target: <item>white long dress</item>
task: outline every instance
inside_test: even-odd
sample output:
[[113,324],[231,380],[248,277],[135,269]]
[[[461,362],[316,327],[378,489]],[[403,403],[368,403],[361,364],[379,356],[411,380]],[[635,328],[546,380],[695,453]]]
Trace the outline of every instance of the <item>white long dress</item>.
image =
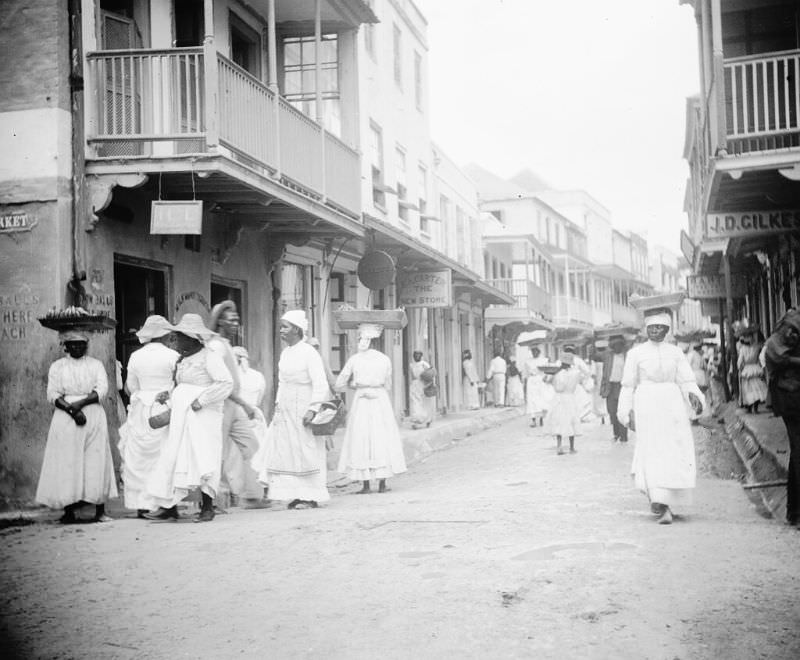
[[357,353],[349,358],[339,375],[334,386],[337,391],[345,391],[349,386],[354,389],[349,408],[344,440],[337,470],[354,481],[386,478],[407,471],[400,434],[388,392],[392,379],[392,368],[390,359],[384,354],[372,349]]
[[617,415],[624,421],[633,409],[636,441],[631,469],[636,487],[648,496],[651,502],[674,506],[691,504],[692,492],[696,482],[696,471],[694,445],[689,419],[688,394],[693,393],[702,402],[703,396],[696,383],[694,374],[685,355],[677,346],[663,342],[648,341],[634,347],[628,352],[625,363]]
[[464,409],[472,410],[480,408],[480,403],[478,387],[479,375],[472,359],[466,359],[462,361],[462,392]]
[[548,365],[548,359],[541,355],[538,357],[531,357],[523,364],[523,374],[525,375],[526,391],[526,412],[529,417],[542,417],[551,406],[553,401],[554,393],[552,386],[545,382],[544,378],[544,374],[538,367]]
[[269,485],[269,497],[275,500],[292,500],[296,499],[320,502],[328,501],[326,450],[324,438],[313,435],[310,428],[302,425],[302,419],[308,410],[319,410],[320,404],[332,398],[321,356],[315,348],[303,340],[282,350],[278,365],[279,379],[274,416],[268,428],[267,441],[264,464],[258,466],[258,477],[261,482]]
[[431,367],[425,360],[410,363],[410,368],[411,382],[409,388],[410,410],[410,417],[412,424],[419,425],[429,424],[433,420],[434,414],[435,397],[429,397],[425,396],[424,391],[425,385],[420,377],[423,372]]
[[[49,430],[35,500],[51,508],[62,508],[80,501],[99,504],[118,496],[109,441],[106,415],[102,403],[86,405],[82,410],[87,421],[84,426],[78,426],[69,414],[59,409],[55,409]],[[52,405],[61,396],[69,403],[83,399],[95,390],[101,402],[108,392],[107,376],[103,364],[97,359],[87,356],[77,359],[67,356],[54,362],[48,371],[47,399]]]
[[179,353],[158,342],[149,342],[129,356],[127,386],[130,393],[130,401],[127,419],[119,430],[120,439],[118,445],[122,461],[122,479],[124,486],[124,501],[126,509],[156,509],[155,501],[147,492],[146,485],[156,463],[162,446],[168,439],[169,426],[153,429],[148,422],[150,416],[165,409],[154,403],[157,395],[165,391],[172,392],[175,385],[173,376]]
[[[233,378],[221,357],[206,347],[198,352],[179,361],[176,370],[176,386],[171,395],[171,416],[167,441],[162,449],[147,485],[147,490],[157,505],[167,508],[176,504],[195,488],[212,497],[216,496],[219,488],[223,447],[222,432],[223,403],[233,389]],[[192,410],[191,404],[196,398],[202,407],[197,411]]]
[[492,399],[495,406],[501,406],[505,405],[507,364],[504,358],[497,356],[490,361],[489,373],[487,375],[487,380],[490,380],[491,390]]
[[552,404],[545,422],[547,432],[555,436],[559,435],[563,437],[576,436],[581,434],[581,422],[580,405],[576,391],[581,389],[579,384],[583,377],[583,373],[574,366],[567,369],[563,369],[554,374],[552,381],[552,386],[555,392]]

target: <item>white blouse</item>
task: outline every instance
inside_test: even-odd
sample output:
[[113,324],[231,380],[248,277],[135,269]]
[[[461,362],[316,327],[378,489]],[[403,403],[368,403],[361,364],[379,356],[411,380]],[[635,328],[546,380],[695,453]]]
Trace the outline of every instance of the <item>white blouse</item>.
[[106,372],[102,362],[86,355],[78,359],[67,356],[55,361],[51,366],[48,373],[47,398],[48,402],[53,403],[60,397],[71,397],[75,400],[88,396],[92,391],[96,391],[100,400],[108,393],[108,384]]

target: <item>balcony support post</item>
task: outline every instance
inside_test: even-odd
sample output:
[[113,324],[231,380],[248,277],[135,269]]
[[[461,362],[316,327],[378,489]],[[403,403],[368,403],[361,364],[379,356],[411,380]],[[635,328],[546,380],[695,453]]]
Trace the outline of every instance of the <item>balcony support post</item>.
[[[97,111],[99,107],[99,97],[97,69],[98,65],[95,61],[91,63],[86,59],[86,54],[98,49],[97,38],[97,31],[96,8],[93,0],[81,0],[81,34],[83,43],[82,52],[82,65],[84,73],[84,101],[83,105],[84,119],[84,138],[97,135],[99,130]],[[96,149],[88,140],[84,139],[84,154],[86,159],[94,158],[97,154]]]
[[275,148],[275,160],[274,165],[276,178],[280,179],[281,175],[280,120],[280,97],[277,72],[277,44],[275,0],[269,0],[268,7],[268,47],[269,69],[269,89],[273,93],[272,104],[272,125]]
[[322,200],[324,204],[327,200],[326,169],[326,136],[323,107],[322,82],[322,74],[321,59],[322,55],[321,0],[315,0],[315,108],[316,120],[320,127],[319,133],[321,144],[321,157],[320,161],[321,173],[321,184]]
[[720,150],[725,150],[727,146],[726,136],[727,130],[725,118],[725,102],[724,59],[722,35],[721,0],[711,0],[711,9],[713,65],[713,97],[714,105],[713,110],[709,108],[714,121],[711,125],[715,129],[713,136],[716,146],[713,156]]
[[218,115],[219,109],[217,104],[218,94],[218,66],[214,35],[214,0],[204,0],[204,42],[203,42],[205,86],[204,94],[205,98],[205,123],[206,147],[209,152],[215,151],[219,143]]

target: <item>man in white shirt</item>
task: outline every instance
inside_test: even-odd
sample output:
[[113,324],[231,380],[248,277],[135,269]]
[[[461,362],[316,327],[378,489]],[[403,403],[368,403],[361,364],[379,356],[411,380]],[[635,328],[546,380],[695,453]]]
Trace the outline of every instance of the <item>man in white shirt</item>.
[[505,405],[505,392],[507,364],[505,360],[502,356],[501,350],[497,349],[494,353],[494,357],[490,363],[487,375],[487,383],[491,388],[493,398],[495,407],[501,407]]
[[619,399],[626,355],[626,344],[623,335],[615,335],[609,338],[609,349],[604,357],[600,396],[606,398],[606,406],[612,425],[614,437],[614,442],[627,442],[627,428],[619,420],[617,415]]

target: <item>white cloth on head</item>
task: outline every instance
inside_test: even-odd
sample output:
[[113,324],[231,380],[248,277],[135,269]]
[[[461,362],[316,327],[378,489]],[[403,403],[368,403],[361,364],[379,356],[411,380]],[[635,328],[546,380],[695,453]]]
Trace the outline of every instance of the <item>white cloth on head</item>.
[[670,328],[672,324],[671,320],[671,316],[665,312],[654,314],[645,317],[644,322],[645,327],[652,325],[664,325]]
[[305,311],[301,310],[289,310],[282,315],[281,320],[284,320],[301,329],[305,335],[308,330],[308,322]]
[[179,354],[160,343],[155,342],[146,344],[130,356],[127,369],[127,386],[130,393],[130,401],[127,419],[118,431],[120,439],[118,445],[122,461],[122,480],[124,484],[124,507],[131,509],[154,509],[157,505],[147,491],[147,483],[158,459],[162,445],[168,440],[169,426],[153,429],[149,423],[149,418],[154,414],[162,411],[154,409],[156,396],[163,391],[172,392],[175,386],[173,378]]
[[358,336],[362,338],[374,339],[379,338],[383,330],[382,326],[378,324],[367,323],[363,323],[358,325]]
[[[108,438],[107,418],[101,403],[86,405],[81,411],[86,419],[86,425],[78,426],[70,415],[61,409],[55,408],[49,430],[35,500],[51,508],[60,508],[82,501],[99,504],[117,496],[116,482]],[[78,359],[65,357],[55,361],[48,370],[47,399],[51,404],[62,397],[70,404],[83,399],[95,391],[101,402],[109,390],[104,365],[95,358],[84,356]]]

